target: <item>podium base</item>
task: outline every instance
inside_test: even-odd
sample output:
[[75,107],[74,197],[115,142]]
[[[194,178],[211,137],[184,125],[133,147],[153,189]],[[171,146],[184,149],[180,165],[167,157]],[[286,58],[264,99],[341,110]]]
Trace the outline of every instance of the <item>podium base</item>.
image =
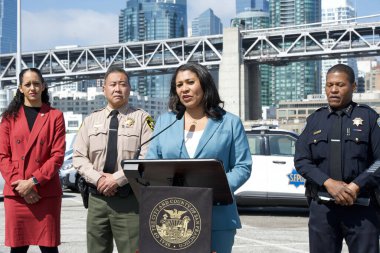
[[140,226],[139,253],[173,253],[174,250],[177,253],[211,253],[211,225],[212,203],[212,189],[208,188],[180,187],[160,186],[141,187],[140,216]]

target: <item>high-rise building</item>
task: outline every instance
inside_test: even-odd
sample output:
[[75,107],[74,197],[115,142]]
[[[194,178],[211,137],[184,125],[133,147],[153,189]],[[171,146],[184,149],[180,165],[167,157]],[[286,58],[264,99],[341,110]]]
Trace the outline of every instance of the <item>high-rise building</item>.
[[[336,24],[342,24],[350,22],[355,22],[352,20],[356,15],[353,2],[350,0],[333,0],[335,1],[327,0],[322,0],[322,22],[327,25]],[[358,73],[357,62],[355,58],[340,58],[337,59],[322,60],[321,83],[321,90],[323,91],[325,86],[326,80],[326,74],[329,68],[339,63],[345,64],[350,66],[354,70],[355,74],[356,80],[358,80]],[[324,41],[324,43],[332,43],[334,42],[333,38],[328,41]],[[361,89],[357,89],[357,92],[363,91]]]
[[236,0],[236,14],[238,14],[242,12],[251,11],[255,11],[253,10],[260,11],[269,12],[269,4],[268,0]]
[[215,15],[212,9],[209,8],[197,17],[192,21],[192,32],[191,36],[201,36],[217,34],[222,34],[223,30],[223,26],[220,20],[220,18]]
[[128,0],[126,4],[126,8],[121,10],[119,18],[119,42],[139,41],[150,40],[156,40],[181,37],[185,37],[187,34],[187,0]]
[[[150,40],[158,40],[181,37],[187,37],[187,0],[128,0],[126,4],[126,8],[121,10],[119,17],[119,42],[141,41]],[[130,78],[132,89],[142,96],[161,97],[169,96],[171,75],[149,75]]]
[[268,28],[270,24],[270,17],[269,12],[259,11],[253,10],[255,11],[250,11],[240,12],[236,17],[231,20],[231,26],[234,27],[238,27],[243,30],[252,30],[257,29]]
[[17,48],[17,1],[4,0],[0,0],[0,54],[16,52]]
[[[273,85],[273,93],[274,103],[276,103],[280,100],[291,101],[304,99],[309,94],[320,93],[320,62],[316,61],[307,61],[305,62],[292,62],[284,66],[279,66],[273,67],[271,85]],[[321,0],[270,0],[270,5],[271,27],[282,27],[321,22]]]

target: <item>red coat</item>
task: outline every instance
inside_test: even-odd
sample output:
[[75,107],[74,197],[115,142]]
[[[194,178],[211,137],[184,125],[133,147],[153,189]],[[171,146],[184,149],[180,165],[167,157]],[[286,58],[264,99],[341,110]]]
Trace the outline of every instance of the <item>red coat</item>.
[[4,196],[18,196],[18,193],[11,188],[11,183],[19,179],[28,179],[33,176],[39,181],[38,192],[41,197],[56,196],[62,195],[62,191],[59,179],[59,169],[63,163],[65,147],[65,126],[62,112],[53,108],[46,104],[43,104],[35,121],[32,131],[30,132],[23,107],[20,108],[19,114],[15,121],[13,117],[3,118],[0,124],[0,170],[2,175],[5,180],[4,192]]
[[[65,127],[63,115],[59,110],[54,109],[47,105],[43,104],[30,132],[23,107],[21,107],[17,118],[3,118],[0,124],[0,170],[5,180],[4,192],[5,220],[5,245],[11,247],[19,247],[27,245],[36,245],[50,247],[54,247],[60,245],[60,225],[61,197],[62,193],[58,171],[63,162],[65,147]],[[34,176],[38,181],[37,191],[41,198],[36,204],[27,204],[23,198],[11,187],[11,183],[20,179],[28,179]]]

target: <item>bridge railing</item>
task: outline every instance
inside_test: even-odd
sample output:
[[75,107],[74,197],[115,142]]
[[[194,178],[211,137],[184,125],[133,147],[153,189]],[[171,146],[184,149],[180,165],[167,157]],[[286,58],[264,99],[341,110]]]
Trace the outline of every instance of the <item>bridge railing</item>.
[[271,64],[278,64],[278,62],[285,62],[291,60],[304,60],[346,57],[377,56],[380,48],[380,15],[373,15],[368,17],[379,19],[377,22],[363,23],[354,22],[342,24],[330,23],[318,23],[292,27],[242,31],[243,45],[243,59],[246,61],[253,61]]
[[[243,59],[246,61],[252,61],[271,64],[278,64],[282,62],[293,61],[351,57],[377,56],[380,49],[380,14],[358,18],[321,23],[317,23],[287,27],[283,27],[264,29],[241,31],[243,42]],[[360,20],[376,19],[379,21],[364,23],[353,22]]]
[[[22,68],[35,67],[40,69],[45,77],[49,79],[76,78],[77,76],[90,75],[103,75],[111,65],[116,65],[131,71],[159,70],[164,71],[170,68],[174,68],[186,62],[192,61],[199,62],[205,65],[217,65],[221,62],[223,47],[223,35],[217,35],[215,36],[193,37],[154,41],[123,43],[110,45],[87,47],[74,47],[53,49],[44,51],[30,52],[26,52],[22,54],[21,61]],[[16,54],[4,54],[0,56],[0,81],[4,83],[16,80]]]

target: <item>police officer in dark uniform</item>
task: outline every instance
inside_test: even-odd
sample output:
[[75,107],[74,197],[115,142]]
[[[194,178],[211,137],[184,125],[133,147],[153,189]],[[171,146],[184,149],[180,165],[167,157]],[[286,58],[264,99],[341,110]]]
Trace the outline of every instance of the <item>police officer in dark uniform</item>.
[[376,214],[378,206],[374,195],[375,190],[380,184],[380,177],[366,169],[375,161],[380,159],[380,120],[378,114],[372,109],[365,105],[360,105],[352,101],[352,95],[356,88],[354,72],[348,65],[338,64],[328,70],[325,89],[329,105],[319,109],[308,117],[306,126],[296,143],[295,166],[297,170],[306,180],[306,195],[309,201],[309,244],[311,253],[332,253],[341,252],[343,239],[345,240],[351,253],[379,253],[379,221]]

